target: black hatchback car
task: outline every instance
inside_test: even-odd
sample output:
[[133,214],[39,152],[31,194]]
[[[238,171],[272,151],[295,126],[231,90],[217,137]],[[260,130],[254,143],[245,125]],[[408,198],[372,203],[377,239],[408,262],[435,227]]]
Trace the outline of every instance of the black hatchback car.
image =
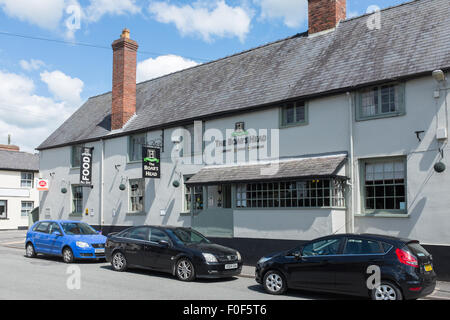
[[[392,300],[415,299],[431,294],[435,290],[436,280],[436,275],[433,269],[432,256],[420,245],[418,241],[387,236],[367,234],[343,234],[327,236],[313,240],[297,248],[261,258],[256,267],[256,281],[261,284],[269,294],[282,294],[289,288],[328,292],[370,297],[375,300]],[[379,277],[376,277],[374,272],[378,272]]]
[[242,269],[242,259],[238,251],[220,245],[214,244],[201,234],[191,228],[151,226],[139,226],[130,228],[118,233],[108,235],[105,248],[106,260],[111,262],[113,269],[117,271],[124,271],[129,267],[135,267],[149,269],[171,273],[183,281],[191,281],[197,278],[211,278],[232,277],[240,274]]

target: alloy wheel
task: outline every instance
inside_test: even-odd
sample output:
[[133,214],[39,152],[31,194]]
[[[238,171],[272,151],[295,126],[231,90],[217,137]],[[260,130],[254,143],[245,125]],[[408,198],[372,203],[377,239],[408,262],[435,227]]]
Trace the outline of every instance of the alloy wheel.
[[391,286],[387,284],[383,284],[376,288],[375,291],[375,300],[397,300],[397,294],[395,289]]
[[283,280],[281,276],[276,273],[271,273],[266,277],[265,284],[266,286],[269,291],[273,293],[278,293],[283,287]]
[[187,260],[182,260],[178,263],[177,268],[177,274],[180,279],[184,281],[185,281],[189,280],[192,276],[193,272],[193,267],[191,263]]
[[73,254],[71,250],[72,249],[67,248],[65,250],[64,248],[63,255],[63,259],[65,263],[71,263],[73,260]]
[[26,256],[30,258],[31,258],[35,256],[35,253],[34,248],[32,244],[28,244],[26,248]]
[[126,264],[126,262],[125,258],[123,254],[119,252],[117,252],[114,256],[112,262],[112,264],[115,270],[120,271],[122,271],[124,268]]

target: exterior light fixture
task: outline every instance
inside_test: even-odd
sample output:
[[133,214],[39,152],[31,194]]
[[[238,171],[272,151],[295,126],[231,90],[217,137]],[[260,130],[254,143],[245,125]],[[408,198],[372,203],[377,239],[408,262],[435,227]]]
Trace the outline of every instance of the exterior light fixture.
[[66,194],[67,192],[67,188],[63,187],[61,189],[61,193]]
[[173,181],[172,185],[174,186],[172,187],[178,188],[180,186],[180,182],[178,180],[174,180],[176,181]]
[[444,163],[442,162],[438,162],[434,165],[434,169],[437,173],[441,173],[445,171],[446,169],[446,167]]
[[119,189],[122,191],[124,191],[126,188],[125,184],[121,183],[119,186]]
[[438,70],[434,70],[432,73],[433,78],[438,82],[441,82],[445,80],[445,75],[443,71],[439,69]]

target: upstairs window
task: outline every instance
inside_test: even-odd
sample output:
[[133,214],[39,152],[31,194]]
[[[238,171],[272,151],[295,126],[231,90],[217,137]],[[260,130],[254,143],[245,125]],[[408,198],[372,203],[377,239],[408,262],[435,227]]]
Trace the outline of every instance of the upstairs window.
[[357,95],[357,120],[362,120],[385,117],[401,115],[405,113],[404,92],[404,84],[387,84],[368,88],[361,90]]
[[137,161],[141,161],[142,159],[142,147],[147,144],[146,143],[146,134],[137,134],[129,137],[128,152],[128,157],[130,162]]
[[33,186],[34,174],[31,172],[21,172],[21,188],[33,188]]
[[281,127],[285,127],[290,126],[306,124],[307,122],[307,109],[304,101],[298,101],[296,102],[290,102],[283,105],[281,109]]
[[81,159],[82,147],[83,149],[84,145],[73,145],[71,151],[71,167],[74,168],[78,168],[80,167]]

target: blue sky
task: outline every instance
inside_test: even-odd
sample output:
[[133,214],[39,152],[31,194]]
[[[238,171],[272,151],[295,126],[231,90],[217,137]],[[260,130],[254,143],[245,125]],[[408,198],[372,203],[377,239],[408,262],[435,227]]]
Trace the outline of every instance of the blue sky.
[[[12,142],[27,151],[31,151],[41,142],[88,98],[111,90],[112,58],[111,43],[120,36],[121,31],[125,26],[131,30],[131,38],[139,42],[138,67],[138,80],[144,80],[190,66],[219,58],[302,32],[307,30],[307,0],[198,0],[194,1],[166,0],[0,0],[0,116],[0,143],[6,143],[8,134],[12,134]],[[347,17],[362,15],[371,4],[382,8],[406,2],[402,0],[347,0]],[[4,33],[51,39],[73,43],[87,43],[106,48],[97,48],[10,36]]]

